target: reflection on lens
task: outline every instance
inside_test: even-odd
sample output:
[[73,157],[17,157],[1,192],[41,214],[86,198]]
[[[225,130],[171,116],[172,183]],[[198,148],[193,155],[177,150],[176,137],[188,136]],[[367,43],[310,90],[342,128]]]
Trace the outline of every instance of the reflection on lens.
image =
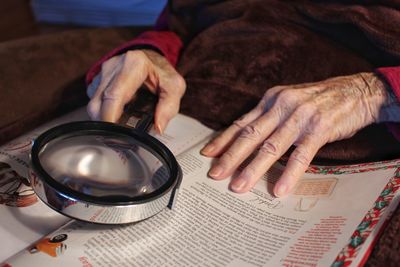
[[93,154],[87,154],[82,158],[78,164],[77,168],[79,173],[84,176],[89,176],[90,174],[90,164],[93,162],[94,156]]
[[170,176],[169,170],[152,152],[148,150],[139,142],[127,136],[115,134],[111,135],[103,132],[98,132],[94,134],[76,134],[54,139],[43,147],[39,155],[40,162],[47,173],[56,181],[73,190],[92,196],[115,196],[134,197],[139,195],[150,194],[166,183]]

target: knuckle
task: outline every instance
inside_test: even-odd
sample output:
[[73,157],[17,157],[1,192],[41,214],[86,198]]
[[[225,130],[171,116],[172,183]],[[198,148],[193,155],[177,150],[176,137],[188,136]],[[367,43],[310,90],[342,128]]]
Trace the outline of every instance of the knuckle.
[[109,68],[111,64],[111,59],[110,59],[106,61],[101,64],[101,72],[103,72]]
[[256,176],[256,170],[255,166],[252,165],[254,164],[251,164],[247,165],[244,169],[243,168],[242,175],[246,177],[250,177],[252,178]]
[[317,113],[317,109],[316,105],[307,102],[300,105],[300,106],[296,108],[296,113],[303,117],[310,117]]
[[150,66],[150,61],[146,54],[142,51],[138,50],[134,50],[132,51],[128,51],[125,55],[125,60],[123,60],[122,67],[131,70],[143,71]]
[[117,90],[114,88],[106,88],[103,93],[102,98],[104,100],[111,100],[122,99],[123,97],[121,92],[119,91],[121,90]]
[[233,125],[240,129],[244,128],[246,125],[245,121],[242,119],[238,119],[236,120],[231,124]]
[[241,129],[245,127],[248,123],[247,122],[247,118],[248,114],[246,114],[242,116],[238,119],[233,122],[232,125],[234,125]]
[[321,115],[322,114],[315,114],[315,115],[311,117],[310,121],[313,129],[315,133],[321,133],[325,132],[329,130],[332,124],[331,123],[326,117]]
[[143,51],[139,50],[130,50],[125,53],[126,59],[131,60],[143,60],[147,59],[147,57],[145,53]]
[[256,141],[257,140],[261,137],[261,132],[258,126],[251,124],[250,125],[246,125],[242,130],[239,136],[239,138],[249,139],[252,140]]
[[183,95],[186,89],[186,82],[184,78],[181,75],[177,74],[178,75],[174,75],[174,78],[173,76],[172,80],[173,87],[179,95]]
[[307,167],[311,161],[312,159],[307,152],[299,149],[296,149],[296,150],[292,152],[291,157],[292,160],[296,161],[302,165],[302,166]]
[[184,91],[186,88],[186,82],[184,78],[182,76],[178,74],[177,76],[176,74],[175,81],[176,79],[177,88],[182,88],[180,89]]
[[275,88],[271,88],[269,89],[265,92],[263,96],[263,100],[266,101],[274,96],[276,92],[273,90]]
[[101,64],[101,69],[100,71],[101,75],[106,75],[110,73],[111,71],[112,68],[113,70],[113,64],[112,66],[111,62],[107,61]]
[[268,108],[267,106],[268,100],[265,98],[264,98],[255,106],[254,110],[255,112],[260,114],[264,113],[267,108]]
[[101,68],[102,70],[106,70],[113,67],[115,64],[116,60],[118,60],[119,56],[114,56],[116,57],[113,57],[109,59],[102,63]]
[[86,108],[88,114],[91,119],[95,119],[97,117],[96,115],[96,111],[94,106],[92,102],[89,102]]
[[254,112],[260,114],[260,115],[264,113],[270,108],[271,104],[272,103],[271,98],[263,97],[255,107],[254,110]]
[[294,103],[297,99],[297,93],[295,89],[283,89],[285,90],[281,90],[277,95],[276,102],[277,102],[284,105]]
[[266,91],[265,96],[270,96],[274,95],[279,92],[283,90],[285,87],[286,86],[282,86],[278,85],[279,86],[275,86],[270,88]]
[[219,164],[223,166],[226,166],[227,165],[235,159],[235,155],[231,150],[227,150],[221,157],[219,160]]
[[265,140],[262,145],[259,149],[259,153],[267,155],[270,155],[274,157],[278,157],[280,155],[279,144],[276,143],[278,142],[272,142],[269,140]]
[[295,133],[299,134],[302,130],[303,126],[302,119],[301,120],[300,116],[294,115],[290,117],[290,120],[284,123],[283,127],[286,131],[291,133]]
[[275,99],[278,93],[283,90],[284,87],[282,86],[276,86],[271,88],[270,88],[265,92],[263,97],[258,106],[256,107],[263,109],[264,109],[266,105],[274,99]]

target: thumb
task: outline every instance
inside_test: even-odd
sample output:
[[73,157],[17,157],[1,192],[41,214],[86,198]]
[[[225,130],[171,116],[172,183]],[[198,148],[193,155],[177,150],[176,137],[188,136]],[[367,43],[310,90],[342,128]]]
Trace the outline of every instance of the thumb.
[[186,89],[186,85],[184,79],[180,76],[175,78],[176,81],[172,83],[169,83],[167,87],[160,86],[159,91],[159,95],[158,100],[155,111],[155,127],[159,134],[162,134],[170,120],[179,112],[180,104],[181,99]]

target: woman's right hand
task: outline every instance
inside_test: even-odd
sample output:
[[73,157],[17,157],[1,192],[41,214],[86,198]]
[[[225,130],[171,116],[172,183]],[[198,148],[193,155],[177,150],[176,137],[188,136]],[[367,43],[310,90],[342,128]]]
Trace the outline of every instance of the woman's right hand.
[[158,100],[155,111],[154,118],[155,127],[158,132],[162,133],[171,119],[178,113],[181,99],[187,87],[183,78],[168,61],[164,56],[152,50],[133,50],[111,58],[103,63],[100,73],[96,76],[88,87],[87,91],[88,95],[91,99],[87,107],[89,116],[94,120],[102,120],[112,122],[116,122],[121,116],[125,105],[134,98],[137,91],[143,84],[153,93],[158,95]]

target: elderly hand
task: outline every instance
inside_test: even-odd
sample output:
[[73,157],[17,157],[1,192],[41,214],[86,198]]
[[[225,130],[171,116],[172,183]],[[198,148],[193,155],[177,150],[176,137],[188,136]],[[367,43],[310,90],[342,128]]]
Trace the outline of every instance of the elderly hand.
[[226,178],[231,175],[245,159],[256,150],[256,156],[230,184],[231,191],[242,193],[249,191],[263,175],[292,145],[296,147],[290,156],[285,169],[273,190],[275,196],[280,197],[284,196],[292,190],[298,180],[305,172],[316,153],[324,144],[338,140],[350,137],[362,128],[372,123],[391,120],[393,113],[386,108],[391,104],[390,95],[385,89],[385,85],[374,73],[361,73],[356,75],[333,78],[321,82],[286,86],[277,86],[268,90],[258,105],[252,110],[236,121],[221,134],[201,150],[203,155],[212,157],[221,156],[209,172],[209,176],[217,180]]
[[186,86],[183,78],[176,71],[172,65],[163,56],[156,52],[151,50],[133,50],[121,55],[116,56],[103,63],[101,71],[95,78],[92,83],[88,88],[87,93],[91,99],[87,107],[88,112],[91,118],[95,120],[103,120],[112,122],[116,122],[122,114],[124,106],[132,99],[139,88],[144,84],[148,89],[159,97],[154,116],[156,130],[161,133],[165,128],[167,124],[177,113],[179,109],[181,99],[185,91]]

